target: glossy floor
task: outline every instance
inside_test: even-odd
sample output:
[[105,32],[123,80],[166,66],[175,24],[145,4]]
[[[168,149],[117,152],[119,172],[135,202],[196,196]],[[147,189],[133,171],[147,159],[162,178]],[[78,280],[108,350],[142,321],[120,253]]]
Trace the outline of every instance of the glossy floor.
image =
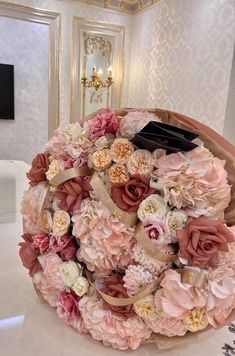
[[88,336],[80,336],[71,328],[58,319],[54,310],[39,300],[35,293],[30,280],[27,275],[27,271],[22,266],[18,254],[18,244],[22,231],[20,211],[20,203],[23,192],[28,188],[24,173],[28,170],[28,166],[25,162],[11,161],[0,161],[0,279],[1,283],[0,287],[0,356],[7,356],[100,356],[115,356],[119,355],[144,356],[166,355],[177,356],[222,356],[224,351],[222,348],[225,343],[233,345],[233,338],[234,334],[229,332],[227,327],[219,331],[205,334],[196,339],[191,343],[187,343],[170,350],[159,351],[154,345],[145,345],[134,352],[128,351],[123,352],[114,350],[105,347]]

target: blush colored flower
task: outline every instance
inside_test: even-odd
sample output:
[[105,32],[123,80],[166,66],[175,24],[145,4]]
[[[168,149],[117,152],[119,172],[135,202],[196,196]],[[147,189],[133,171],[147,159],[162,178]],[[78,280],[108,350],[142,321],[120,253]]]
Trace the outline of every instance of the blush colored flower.
[[66,211],[62,210],[58,210],[54,213],[53,217],[52,226],[52,232],[54,236],[59,237],[60,237],[66,234],[70,225],[70,216]]
[[102,136],[96,140],[94,144],[94,147],[98,150],[105,149],[109,148],[109,142],[107,137],[106,136]]
[[27,234],[22,235],[24,242],[20,242],[19,244],[20,248],[19,253],[21,260],[25,268],[29,270],[29,274],[31,277],[36,273],[41,270],[41,268],[40,263],[39,263],[37,258],[39,254],[39,249],[38,251],[32,246],[33,242],[33,239],[31,235],[27,233]]
[[124,283],[124,287],[127,289],[128,295],[135,295],[139,293],[141,291],[149,284],[153,283],[156,279],[148,270],[145,270],[143,266],[139,265],[130,265],[125,271],[125,275],[123,278]]
[[66,285],[65,284],[61,278],[60,273],[60,266],[62,263],[62,259],[56,254],[47,254],[49,255],[45,255],[44,261],[43,272],[43,276],[47,279],[48,283],[51,287],[59,290],[62,291],[66,289]]
[[140,202],[149,196],[154,193],[154,189],[149,187],[148,180],[140,175],[136,174],[131,176],[129,181],[126,183],[120,183],[114,184],[111,188],[111,196],[113,200],[117,205],[121,209],[125,211],[134,212],[138,209]]
[[47,209],[43,209],[40,214],[39,217],[38,222],[39,226],[41,226],[42,227],[44,231],[51,232],[52,228],[52,217],[51,212]]
[[202,218],[197,218],[188,223],[188,227],[182,230],[177,230],[177,236],[179,240],[180,251],[180,255],[186,258],[194,265],[205,265],[216,266],[217,260],[218,251],[228,251],[228,243],[234,241],[234,236],[230,230],[226,226],[222,221],[209,220]]
[[179,229],[183,229],[185,226],[188,219],[188,217],[184,210],[180,210],[174,209],[176,210],[170,211],[168,212],[166,216],[166,222],[170,230],[171,241],[173,242],[177,242],[178,240],[176,234],[177,230]]
[[208,325],[209,323],[206,312],[205,308],[195,308],[197,309],[193,309],[184,319],[184,322],[185,328],[191,332],[197,332],[197,331],[205,329]]
[[58,298],[61,292],[57,289],[50,286],[47,279],[43,275],[41,272],[38,283],[35,286],[39,291],[44,299],[53,307],[56,307],[58,300]]
[[160,219],[164,218],[167,212],[167,206],[162,197],[158,194],[152,194],[141,202],[137,212],[138,218],[142,221],[147,217],[153,215],[154,215]]
[[49,241],[50,239],[48,235],[46,234],[40,234],[32,236],[32,240],[33,240],[31,247],[35,250],[37,251],[37,249],[40,253],[41,254],[45,253],[48,250],[49,246]]
[[143,129],[150,121],[162,121],[153,113],[152,113],[145,111],[131,111],[126,115],[124,116],[120,122],[119,132],[120,136],[125,137],[129,139],[132,139],[135,135],[137,133]]
[[126,318],[125,316],[118,316],[112,313],[112,311],[104,309],[102,300],[93,295],[92,297],[84,296],[79,303],[80,310],[85,326],[94,339],[98,340],[103,342],[105,346],[111,346],[116,349],[123,350],[130,348],[137,349],[143,341],[147,340],[150,336],[151,332],[149,328],[145,324],[138,316],[134,316]]
[[103,170],[109,168],[112,163],[112,162],[109,149],[104,149],[96,151],[92,154],[91,159],[92,164],[96,170]]
[[108,172],[108,176],[110,180],[110,182],[114,184],[117,183],[126,183],[129,179],[129,174],[125,165],[121,164],[114,164],[109,168]]
[[185,327],[183,320],[177,318],[159,317],[155,317],[147,322],[147,326],[151,328],[153,332],[161,334],[169,337],[178,336],[182,336],[186,334],[187,330]]
[[116,133],[119,127],[119,120],[117,117],[115,112],[110,109],[102,109],[95,117],[87,122],[88,129],[89,135],[92,140],[94,140],[102,136],[104,136],[105,133],[114,134]]
[[134,304],[134,309],[137,315],[141,317],[142,319],[146,320],[150,320],[154,318],[156,314],[156,311],[154,302],[154,298],[152,294],[151,294],[147,296],[146,297],[139,300],[135,303]]
[[155,244],[161,246],[161,245],[165,245],[171,242],[170,233],[169,227],[168,226],[164,220],[158,219],[159,218],[154,215],[153,215],[146,217],[143,221],[143,223],[144,229],[148,236],[152,241]]
[[30,181],[30,184],[32,187],[36,185],[42,181],[46,180],[46,173],[49,167],[49,163],[48,154],[39,153],[33,160],[32,162],[32,166],[28,173],[27,172],[27,177]]
[[132,175],[137,174],[145,177],[149,177],[154,168],[154,164],[153,159],[151,154],[148,150],[138,149],[132,153],[127,162],[127,166],[128,172]]
[[84,178],[80,177],[76,177],[76,178],[71,179],[59,185],[55,193],[55,196],[60,200],[59,205],[60,209],[67,211],[72,212],[78,211],[80,208],[82,199],[86,198],[90,194],[88,192],[92,189],[90,185],[90,178],[86,177]]
[[133,144],[129,142],[130,141],[124,138],[118,138],[116,139],[115,139],[110,149],[110,154],[113,161],[117,163],[124,164],[127,162],[129,158],[132,154],[134,152],[134,148]]

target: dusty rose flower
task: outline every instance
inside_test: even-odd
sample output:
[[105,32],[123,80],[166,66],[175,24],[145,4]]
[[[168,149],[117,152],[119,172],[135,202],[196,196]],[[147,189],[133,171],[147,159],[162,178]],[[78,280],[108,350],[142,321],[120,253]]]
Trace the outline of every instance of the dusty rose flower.
[[151,239],[154,244],[161,246],[161,245],[165,245],[171,242],[170,233],[169,227],[168,226],[165,221],[161,220],[156,216],[154,215],[146,217],[143,221],[143,223],[144,229],[150,239]]
[[119,132],[120,136],[125,137],[129,139],[132,139],[135,135],[138,132],[151,121],[162,121],[153,113],[152,113],[145,111],[131,111],[125,116],[124,116],[120,122]]
[[117,117],[115,112],[110,109],[102,109],[95,117],[87,122],[88,129],[89,135],[92,140],[94,140],[99,137],[104,136],[105,133],[115,134],[117,131],[119,127],[119,120]]
[[50,251],[53,253],[59,253],[61,258],[66,261],[71,260],[73,261],[76,260],[76,256],[77,248],[76,244],[73,239],[73,237],[72,237],[67,234],[66,235],[59,237],[51,236],[50,239]]
[[153,275],[157,277],[166,269],[168,268],[168,265],[154,258],[147,254],[143,247],[139,244],[138,243],[134,246],[133,251],[133,257],[134,261],[143,266],[145,270],[147,270]]
[[86,296],[81,299],[79,303],[80,311],[85,325],[88,331],[92,336],[95,339],[103,342],[105,346],[111,346],[116,349],[123,350],[130,348],[137,349],[143,341],[148,339],[150,337],[151,331],[146,325],[138,316],[134,316],[127,318],[124,316],[118,316],[112,313],[112,311],[104,309],[102,300],[94,295],[90,297]]
[[70,225],[70,216],[66,211],[62,210],[58,210],[53,214],[52,231],[53,235],[58,237],[62,236],[66,234]]
[[128,159],[134,151],[134,146],[130,143],[128,139],[122,138],[119,138],[115,139],[110,149],[110,154],[113,161],[117,163],[124,164],[128,161]]
[[67,324],[71,326],[75,329],[80,333],[86,332],[83,321],[82,320],[79,308],[79,302],[80,298],[75,295],[76,294],[69,292],[71,293],[61,293],[58,299],[57,306],[57,313],[60,318]]
[[109,168],[108,172],[108,176],[110,180],[111,183],[126,183],[129,179],[129,174],[125,165],[121,164],[114,164]]
[[197,218],[188,223],[187,228],[182,230],[177,230],[177,236],[179,240],[180,251],[180,255],[186,258],[194,265],[205,265],[216,266],[217,260],[218,251],[229,251],[227,244],[234,241],[234,237],[231,231],[226,227],[222,221],[208,220],[204,218]]
[[[102,288],[101,291],[110,296],[117,298],[126,298],[129,296],[125,287],[123,278],[118,274],[114,274],[112,275],[104,278],[104,283],[105,287]],[[129,317],[134,315],[135,314],[132,305],[122,306],[114,306],[109,304],[104,301],[104,309],[107,310],[111,310],[115,315],[120,316]]]
[[128,171],[131,175],[138,174],[147,177],[149,177],[154,168],[154,165],[152,156],[150,152],[146,150],[141,149],[137,149],[139,150],[134,151],[127,161],[127,167]]
[[161,334],[169,337],[178,336],[182,336],[186,334],[187,330],[185,327],[183,320],[177,318],[159,317],[155,317],[147,322],[147,326],[151,328],[153,332]]
[[48,254],[47,256],[46,254],[43,263],[43,275],[47,280],[48,283],[51,287],[59,290],[62,291],[66,289],[66,286],[62,279],[61,280],[60,272],[59,268],[62,263],[62,259],[56,254]]
[[88,192],[92,189],[90,185],[90,178],[88,177],[78,177],[71,179],[59,185],[55,193],[55,195],[59,200],[60,201],[59,206],[61,209],[66,211],[73,212],[79,210],[80,208],[81,203],[82,199],[86,198],[90,194]]
[[125,275],[123,278],[124,283],[124,287],[125,287],[129,296],[138,294],[141,291],[149,284],[153,283],[156,279],[157,278],[153,275],[141,265],[130,265],[125,271]]
[[95,169],[99,170],[103,170],[108,168],[111,164],[112,162],[109,149],[103,149],[93,153],[91,157],[91,161]]
[[41,270],[41,267],[37,259],[37,258],[39,254],[39,249],[38,251],[34,248],[32,246],[33,242],[33,238],[30,234],[26,233],[27,234],[22,235],[24,242],[20,242],[19,244],[20,248],[19,253],[21,260],[25,268],[29,270],[29,274],[31,277],[36,273]]
[[46,234],[40,234],[32,236],[32,240],[33,240],[31,247],[35,250],[39,250],[40,254],[41,254],[45,253],[48,249],[49,247],[49,243],[50,239],[48,235]]
[[48,169],[49,165],[49,163],[48,154],[39,153],[33,160],[32,162],[32,166],[28,173],[27,172],[27,177],[30,181],[30,184],[32,187],[36,185],[42,181],[46,180],[46,173]]
[[134,212],[138,209],[140,202],[149,196],[154,193],[154,189],[149,187],[148,180],[142,176],[137,174],[131,176],[129,181],[126,183],[120,183],[114,184],[111,188],[111,196],[114,202],[116,203],[118,207],[125,211]]

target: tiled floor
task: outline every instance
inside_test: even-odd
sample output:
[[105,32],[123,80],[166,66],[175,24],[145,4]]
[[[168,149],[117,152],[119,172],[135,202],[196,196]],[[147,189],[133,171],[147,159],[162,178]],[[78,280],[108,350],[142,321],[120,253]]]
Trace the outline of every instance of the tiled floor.
[[[18,244],[22,230],[22,223],[20,213],[20,203],[23,191],[27,189],[27,182],[25,178],[25,173],[28,169],[28,165],[24,162],[14,161],[0,161],[0,282],[0,356],[7,356],[96,356],[100,355],[105,356],[129,355],[134,356],[153,356],[157,355],[172,356],[223,356],[222,346],[226,343],[232,345],[234,333],[230,333],[227,327],[221,330],[204,334],[190,342],[170,350],[160,351],[153,345],[146,345],[134,352],[129,351],[123,352],[114,350],[105,347],[88,336],[81,336],[57,318],[55,311],[46,304],[41,303],[35,293],[31,282],[26,270],[22,266],[18,254]],[[228,352],[229,356],[235,354]]]

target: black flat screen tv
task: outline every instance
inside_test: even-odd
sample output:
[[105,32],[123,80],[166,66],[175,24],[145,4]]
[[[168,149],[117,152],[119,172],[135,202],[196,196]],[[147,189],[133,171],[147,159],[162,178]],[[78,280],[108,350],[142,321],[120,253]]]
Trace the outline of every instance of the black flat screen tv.
[[0,119],[9,120],[14,120],[14,71],[14,67],[13,65],[5,64],[1,64],[0,62]]

